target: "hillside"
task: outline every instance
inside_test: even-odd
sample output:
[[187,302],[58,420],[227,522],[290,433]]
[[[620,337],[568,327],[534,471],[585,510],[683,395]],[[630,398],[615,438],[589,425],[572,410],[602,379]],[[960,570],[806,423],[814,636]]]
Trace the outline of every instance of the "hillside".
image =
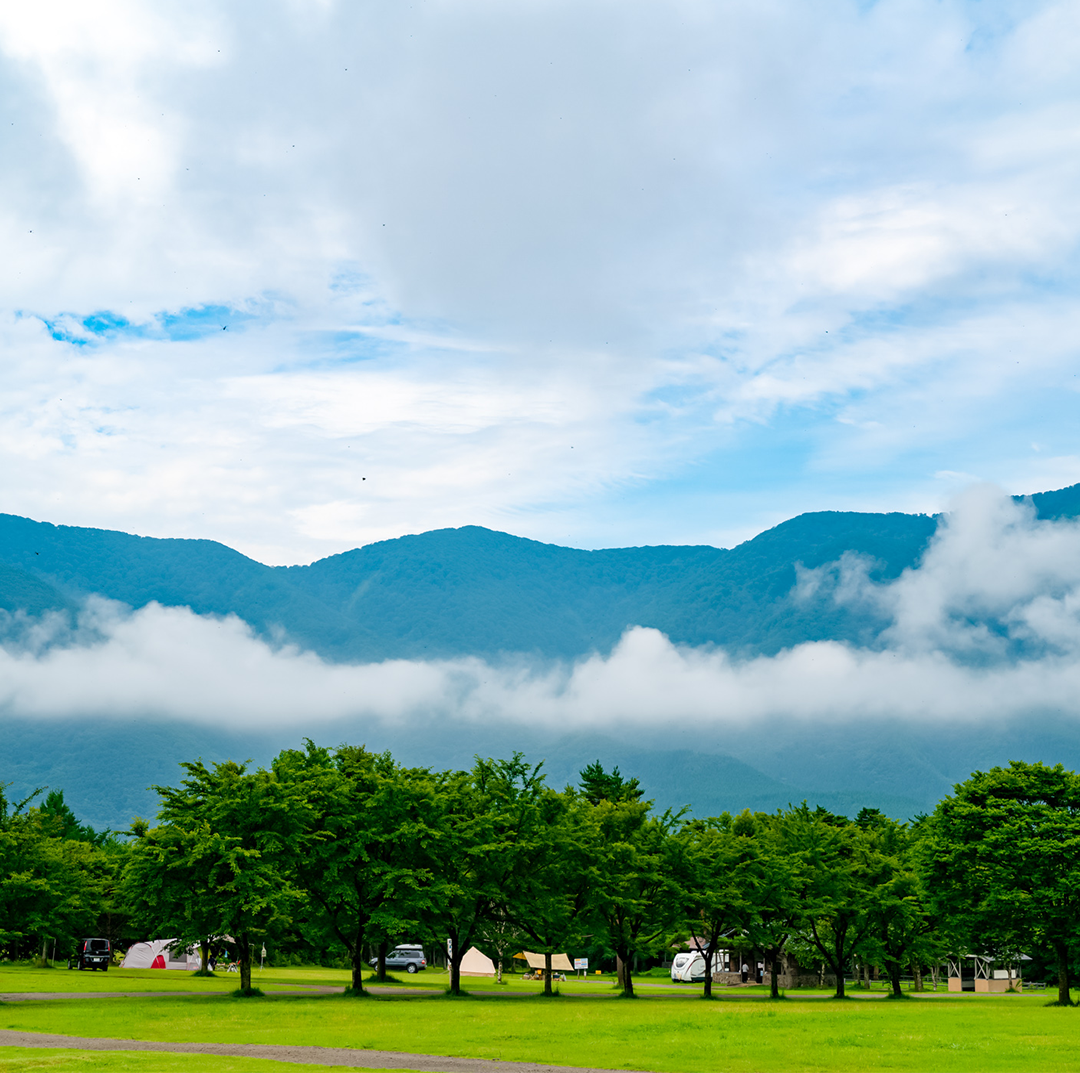
[[[628,625],[655,626],[678,643],[722,645],[738,655],[770,654],[807,639],[871,640],[883,624],[826,598],[795,601],[796,564],[815,568],[853,552],[874,561],[873,575],[893,578],[920,559],[937,521],[920,515],[822,512],[798,516],[730,550],[704,546],[631,548],[585,551],[549,545],[472,526],[383,541],[301,567],[271,568],[212,541],[155,539],[0,516],[0,620],[18,624],[50,611],[71,616],[84,596],[96,593],[138,608],[152,601],[218,615],[234,613],[268,637],[282,635],[332,661],[522,653],[564,659],[610,649]],[[329,745],[345,740],[393,750],[403,761],[444,767],[468,765],[475,754],[506,755],[517,749],[546,762],[552,781],[559,786],[596,757],[636,775],[661,807],[691,805],[698,815],[745,807],[773,809],[804,798],[841,812],[871,804],[900,817],[925,809],[973,768],[1023,757],[1080,766],[1080,735],[1071,724],[1044,718],[1015,727],[751,727],[678,735],[659,716],[655,728],[610,738],[569,734],[570,728],[529,731],[437,722],[390,725],[357,721],[310,726],[298,712],[296,727],[247,733],[180,722],[52,717],[35,721],[0,712],[0,777],[16,796],[43,784],[62,788],[81,816],[97,826],[124,827],[134,813],[151,814],[156,804],[149,784],[176,780],[179,760],[201,757],[264,761],[307,734]],[[1080,485],[1031,497],[1041,518],[1080,515]]]
[[[570,659],[593,651],[607,652],[629,625],[653,626],[681,644],[719,644],[740,655],[771,654],[802,641],[828,638],[866,642],[882,624],[829,600],[793,601],[797,563],[813,569],[851,552],[875,560],[874,575],[890,579],[916,562],[935,529],[936,519],[923,515],[820,512],[800,515],[730,550],[704,546],[663,546],[586,551],[545,544],[474,526],[440,530],[379,542],[303,566],[270,568],[214,541],[146,538],[111,531],[61,526],[0,514],[0,608],[37,614],[49,608],[69,609],[88,594],[99,594],[138,608],[152,601],[218,615],[235,613],[263,636],[283,636],[329,660],[346,661],[528,653]],[[1032,497],[1041,517],[1080,515],[1080,485]]]

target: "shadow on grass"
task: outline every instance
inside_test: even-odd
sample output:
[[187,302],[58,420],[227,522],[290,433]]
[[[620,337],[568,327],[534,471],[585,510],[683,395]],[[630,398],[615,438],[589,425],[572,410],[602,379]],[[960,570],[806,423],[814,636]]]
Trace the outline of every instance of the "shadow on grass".
[[908,994],[902,993],[898,994],[891,992],[889,992],[884,996],[886,1000],[902,1000],[906,1001],[912,997]]
[[355,989],[351,987],[346,987],[343,992],[343,997],[350,998],[364,998],[369,997],[369,992],[361,988]]
[[264,997],[264,992],[260,989],[256,987],[251,987],[247,988],[241,988],[231,992],[231,996],[238,998],[249,998]]
[[191,972],[189,975],[193,977],[209,977],[211,978],[216,977],[214,971],[209,969],[201,969]]
[[400,978],[396,977],[391,974],[386,974],[381,980],[376,973],[371,973],[366,977],[364,982],[369,983],[383,985],[400,985],[404,982]]

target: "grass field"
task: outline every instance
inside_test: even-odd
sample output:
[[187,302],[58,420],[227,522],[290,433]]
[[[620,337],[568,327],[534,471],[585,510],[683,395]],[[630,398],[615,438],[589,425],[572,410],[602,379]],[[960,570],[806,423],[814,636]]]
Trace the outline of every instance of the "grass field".
[[[11,1002],[0,1007],[0,1028],[129,1039],[338,1046],[654,1071],[777,1070],[1080,1070],[1080,1011],[1048,1007],[1045,993],[1019,996],[927,995],[900,1002],[887,1001],[881,992],[838,1003],[823,993],[799,992],[775,1003],[755,989],[722,992],[717,1001],[702,1002],[697,988],[655,984],[633,1002],[616,998],[609,979],[567,982],[556,1000],[539,997],[538,984],[515,978],[504,988],[485,980],[469,980],[472,996],[456,1000],[441,994],[446,975],[432,971],[405,978],[392,994],[356,999],[336,995],[282,996],[238,1001],[221,993],[235,986],[235,976],[206,980],[168,972],[87,974],[0,967],[0,991],[93,990],[107,981],[111,990],[146,990],[145,997]],[[83,1052],[48,1066],[52,1052],[27,1052],[34,1066],[9,1051],[0,1051],[0,1069],[167,1070],[256,1070],[268,1064],[261,1060],[157,1055],[149,1065],[146,1055]],[[304,985],[345,986],[346,973],[317,968],[266,970],[258,982],[266,991]],[[178,986],[204,993],[192,996],[171,995]],[[66,986],[68,977],[83,980],[83,989]],[[437,995],[409,994],[433,988]]]
[[[235,1057],[171,1054],[159,1052],[134,1053],[130,1052],[106,1053],[65,1049],[0,1048],[0,1070],[4,1073],[22,1073],[26,1071],[39,1071],[91,1073],[282,1073],[287,1067],[276,1061]],[[296,1068],[309,1072],[342,1073],[343,1066],[305,1065]],[[406,1069],[396,1073],[410,1073]]]

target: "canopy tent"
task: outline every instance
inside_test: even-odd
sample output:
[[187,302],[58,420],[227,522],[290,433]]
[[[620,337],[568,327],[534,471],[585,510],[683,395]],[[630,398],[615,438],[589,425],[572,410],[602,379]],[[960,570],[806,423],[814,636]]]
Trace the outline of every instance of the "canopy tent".
[[[526,961],[531,969],[546,969],[545,954],[525,951],[515,955],[514,959],[522,959]],[[551,954],[551,967],[553,971],[574,971],[574,967],[565,953]]]
[[194,970],[200,967],[199,952],[174,951],[170,946],[177,940],[153,940],[136,943],[129,947],[121,964],[121,968]]
[[462,975],[477,976],[495,976],[496,968],[491,959],[474,947],[470,947],[465,953],[461,961],[460,971]]

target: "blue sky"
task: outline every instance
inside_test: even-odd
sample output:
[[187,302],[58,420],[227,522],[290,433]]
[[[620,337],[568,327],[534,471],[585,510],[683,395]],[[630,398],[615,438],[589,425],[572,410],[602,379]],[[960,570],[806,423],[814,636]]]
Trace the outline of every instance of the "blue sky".
[[41,2],[0,11],[0,341],[0,510],[57,522],[220,540],[269,563],[301,562],[400,533],[473,523],[582,548],[662,542],[731,544],[805,509],[941,510],[963,486],[986,480],[1018,493],[1080,481],[1078,268],[1080,160],[1080,8],[1070,2],[541,2],[148,4],[117,1],[98,5]]

